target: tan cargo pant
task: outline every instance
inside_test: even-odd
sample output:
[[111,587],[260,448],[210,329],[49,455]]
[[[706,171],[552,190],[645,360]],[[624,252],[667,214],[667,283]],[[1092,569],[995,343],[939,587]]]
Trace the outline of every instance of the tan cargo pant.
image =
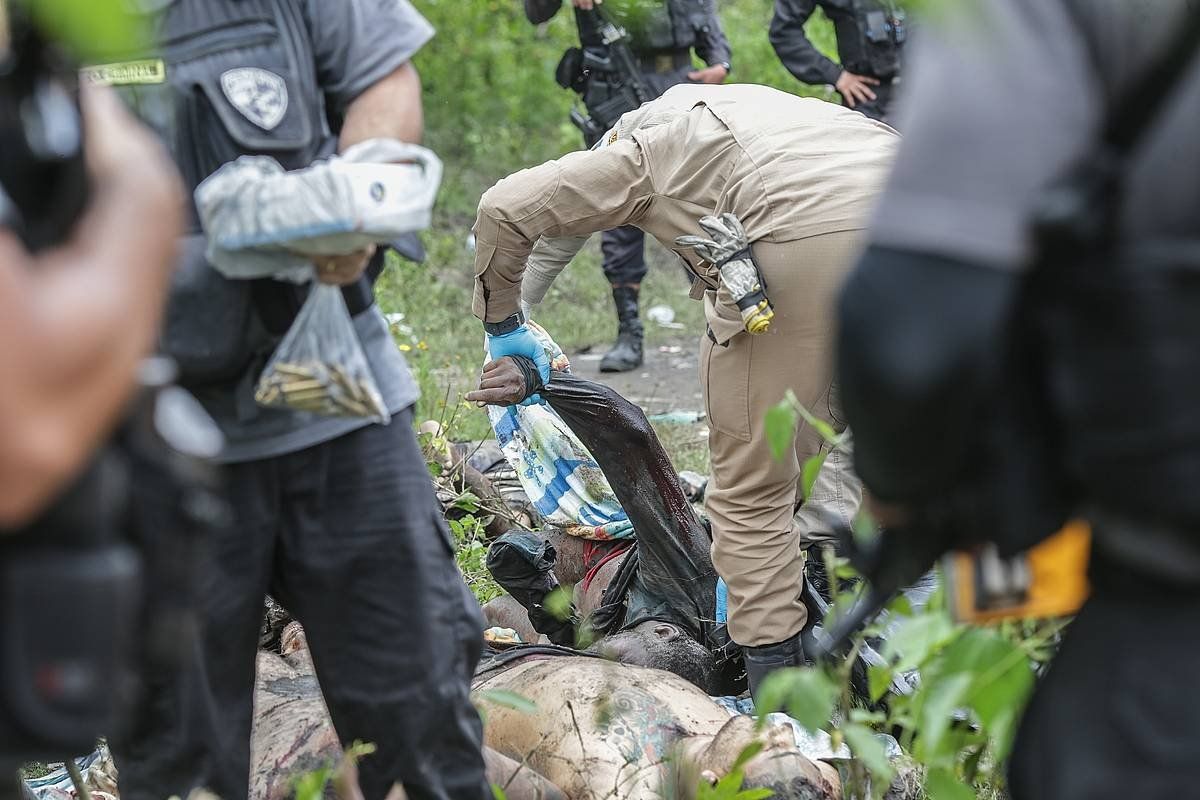
[[780,642],[799,632],[808,617],[801,599],[805,547],[829,536],[828,513],[848,524],[861,501],[861,486],[850,468],[848,451],[831,453],[808,501],[799,514],[801,468],[805,460],[823,450],[823,439],[810,427],[801,422],[794,446],[780,461],[773,458],[763,427],[767,411],[791,389],[801,404],[840,431],[845,429],[833,385],[834,308],[838,289],[857,255],[861,232],[853,231],[817,236],[782,244],[755,244],[754,253],[764,274],[776,316],[767,335],[736,334],[724,348],[704,336],[701,341],[700,369],[710,430],[711,476],[705,507],[714,529],[713,564],[728,586],[729,633],[735,642],[748,647]]

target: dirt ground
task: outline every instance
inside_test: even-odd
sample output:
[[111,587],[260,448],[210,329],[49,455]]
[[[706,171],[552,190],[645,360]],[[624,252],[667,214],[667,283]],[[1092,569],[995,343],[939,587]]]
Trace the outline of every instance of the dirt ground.
[[[698,346],[695,337],[682,335],[682,332],[671,331],[662,336],[651,332],[645,352],[645,362],[641,368],[627,373],[599,373],[599,362],[612,343],[600,342],[569,355],[573,371],[583,376],[610,386],[631,401],[639,405],[651,416],[672,412],[695,412],[703,415],[704,408],[698,373]],[[656,325],[651,321],[646,327],[652,328]]]

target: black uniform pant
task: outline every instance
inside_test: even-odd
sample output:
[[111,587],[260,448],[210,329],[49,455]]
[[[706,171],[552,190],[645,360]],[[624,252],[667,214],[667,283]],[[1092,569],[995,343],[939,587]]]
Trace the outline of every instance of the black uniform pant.
[[159,687],[130,741],[116,743],[122,800],[159,800],[204,785],[225,800],[247,797],[256,651],[265,595],[269,591],[304,624],[321,687],[340,740],[372,742],[378,749],[360,763],[360,781],[367,800],[379,800],[398,780],[411,800],[480,800],[490,797],[481,754],[482,725],[469,699],[469,682],[481,651],[482,614],[453,563],[452,548],[406,409],[384,427],[374,425],[299,452],[229,467],[227,476],[238,523],[211,544],[213,562],[200,581],[205,626],[191,669],[178,681]]
[[1093,557],[1093,594],[1069,629],[1062,647],[1034,696],[1022,722],[1010,766],[1010,787],[1013,800],[1160,800],[1195,797],[1200,783],[1200,694],[1195,687],[1200,671],[1200,589],[1170,590],[1120,564]]
[[639,285],[647,273],[644,251],[644,232],[633,226],[623,226],[603,233],[601,238],[602,266],[605,275],[611,286]]

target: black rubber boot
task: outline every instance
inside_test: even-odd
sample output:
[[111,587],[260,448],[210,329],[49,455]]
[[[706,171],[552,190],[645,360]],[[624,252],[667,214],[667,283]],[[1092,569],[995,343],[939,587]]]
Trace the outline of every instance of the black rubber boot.
[[615,346],[602,358],[599,368],[601,372],[628,372],[643,365],[643,342],[644,332],[642,323],[639,317],[638,287],[614,287],[612,292],[617,311],[619,323],[618,337]]
[[[743,654],[748,682],[751,694],[757,702],[762,687],[768,675],[779,669],[803,666],[810,663],[805,654],[800,633],[780,643],[751,647],[743,647]],[[756,713],[769,713],[779,709],[756,708]]]

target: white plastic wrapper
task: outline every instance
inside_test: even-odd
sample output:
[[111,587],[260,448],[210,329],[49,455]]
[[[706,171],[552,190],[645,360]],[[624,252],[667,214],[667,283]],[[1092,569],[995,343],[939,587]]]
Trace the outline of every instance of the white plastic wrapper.
[[392,240],[403,234],[428,228],[442,173],[442,163],[432,151],[417,145],[386,139],[374,139],[355,145],[340,156],[288,173],[272,157],[246,155],[220,168],[197,187],[195,197],[200,220],[207,237],[207,258],[214,268],[231,279],[274,277],[302,282],[308,278],[309,256],[344,254]]
[[385,424],[390,421],[390,415],[383,401],[378,385],[361,346],[340,287],[314,282],[308,298],[284,338],[267,364],[256,386],[255,398],[259,405],[334,416],[362,418]]

